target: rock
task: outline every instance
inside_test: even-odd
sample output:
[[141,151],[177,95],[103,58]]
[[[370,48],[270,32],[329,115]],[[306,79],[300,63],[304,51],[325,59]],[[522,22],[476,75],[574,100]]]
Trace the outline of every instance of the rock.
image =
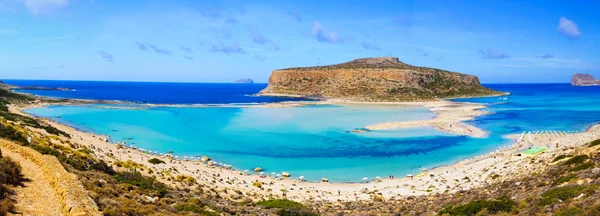
[[107,181],[103,179],[100,179],[98,182],[102,185],[108,184],[107,183]]
[[148,203],[153,203],[157,201],[155,198],[148,196],[144,196],[145,201],[150,202]]
[[575,74],[572,76],[571,85],[574,86],[595,86],[600,85],[600,80],[595,79],[595,78],[588,74]]
[[206,162],[207,162],[211,160],[210,158],[206,156],[202,156],[201,161]]
[[253,84],[253,80],[249,78],[244,78],[246,79],[239,79],[235,81],[234,82],[234,83],[243,84]]
[[496,95],[501,93],[481,86],[478,77],[431,68],[421,67],[406,64],[393,57],[382,57],[380,58],[363,58],[340,64],[324,66],[282,69],[273,71],[270,77],[268,86],[259,93],[259,95],[289,95],[305,97],[332,98],[365,101],[402,101],[418,99],[431,99],[452,97]]
[[590,171],[593,173],[600,173],[600,168],[596,167],[597,168],[594,168]]
[[385,198],[381,195],[375,195],[373,199],[373,201],[378,202],[384,202],[385,200]]

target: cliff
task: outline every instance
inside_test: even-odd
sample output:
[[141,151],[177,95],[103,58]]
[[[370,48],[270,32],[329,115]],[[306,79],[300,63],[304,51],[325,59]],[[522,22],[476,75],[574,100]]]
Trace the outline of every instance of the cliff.
[[595,79],[595,78],[588,74],[574,74],[572,77],[571,85],[574,86],[593,86],[600,85],[600,80]]
[[239,79],[235,81],[234,82],[234,83],[245,84],[253,84],[253,80],[249,78],[244,78],[246,79]]
[[443,98],[497,95],[499,92],[481,86],[478,78],[474,76],[432,68],[419,67],[406,64],[393,57],[382,57],[380,58],[363,58],[340,64],[325,66],[294,68],[275,70],[271,74],[267,88],[262,90],[258,95],[280,95],[345,99],[359,101],[394,101],[427,100]]

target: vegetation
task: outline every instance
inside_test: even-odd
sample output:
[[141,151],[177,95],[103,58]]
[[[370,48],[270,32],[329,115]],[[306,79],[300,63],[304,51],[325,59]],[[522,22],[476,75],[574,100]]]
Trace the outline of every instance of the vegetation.
[[589,147],[593,147],[599,145],[600,145],[600,139],[596,139],[598,140],[595,140],[591,142],[590,141]]
[[144,190],[152,191],[153,192],[160,197],[164,197],[167,192],[167,186],[155,180],[155,178],[143,176],[140,172],[118,172],[112,177],[119,183],[125,183],[137,186]]
[[153,159],[149,159],[148,162],[152,164],[165,164],[165,162],[157,158],[151,158]]
[[9,213],[15,213],[14,201],[8,196],[13,193],[10,189],[6,188],[9,186],[16,186],[21,185],[24,180],[23,176],[21,172],[21,168],[19,164],[15,162],[10,158],[2,156],[0,151],[0,215],[6,215]]
[[552,189],[542,194],[541,195],[541,204],[543,205],[547,205],[560,201],[564,202],[570,199],[578,196],[584,192],[593,188],[584,186],[576,185],[570,185],[568,186],[560,187]]
[[437,214],[440,215],[446,215],[444,214],[453,215],[474,215],[480,212],[485,209],[489,214],[494,214],[502,212],[510,212],[517,206],[516,202],[510,199],[505,197],[500,198],[495,200],[480,200],[472,201],[464,205],[456,206],[457,207],[449,206],[446,207]]
[[261,201],[256,203],[256,205],[262,206],[269,209],[274,208],[278,209],[276,212],[277,215],[282,216],[311,216],[318,215],[306,207],[302,204],[291,200],[285,199],[276,199],[272,200],[267,200]]
[[575,179],[577,178],[575,174],[568,174],[570,175],[562,176],[561,176],[554,181],[552,185],[552,186],[559,185],[563,183],[568,182],[573,179]]
[[563,165],[580,164],[589,159],[589,156],[585,155],[578,155],[569,159],[563,163]]
[[592,167],[596,164],[592,163],[584,163],[580,164],[568,170],[570,171],[575,172],[587,169]]
[[268,200],[262,201],[255,203],[258,205],[263,206],[267,208],[306,208],[305,206],[300,203],[291,200],[285,199],[277,199],[273,200]]
[[554,158],[552,162],[555,162],[563,159],[568,157],[572,157],[572,155],[561,155],[557,156],[556,158]]

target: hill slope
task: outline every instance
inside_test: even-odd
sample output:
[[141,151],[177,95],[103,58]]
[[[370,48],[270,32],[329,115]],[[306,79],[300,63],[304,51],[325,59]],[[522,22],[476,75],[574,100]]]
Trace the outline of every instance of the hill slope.
[[469,75],[432,68],[419,67],[403,63],[393,57],[381,57],[379,58],[363,58],[340,64],[325,66],[293,68],[274,70],[269,79],[268,87],[262,90],[258,95],[287,95],[346,99],[360,101],[400,101],[457,97],[482,96],[501,94],[498,92],[481,86],[477,77]]

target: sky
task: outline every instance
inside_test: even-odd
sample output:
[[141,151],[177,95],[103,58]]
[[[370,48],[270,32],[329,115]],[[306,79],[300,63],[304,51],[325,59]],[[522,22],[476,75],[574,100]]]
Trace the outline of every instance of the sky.
[[520,1],[449,0],[341,1],[239,1],[77,0],[0,0],[0,79],[84,80],[192,82],[230,82],[242,78],[250,78],[257,82],[266,83],[272,70],[280,68],[336,64],[364,57],[395,56],[405,63],[454,71],[478,76],[482,83],[567,83],[573,73],[588,73],[600,79],[600,18],[597,14],[600,1]]

